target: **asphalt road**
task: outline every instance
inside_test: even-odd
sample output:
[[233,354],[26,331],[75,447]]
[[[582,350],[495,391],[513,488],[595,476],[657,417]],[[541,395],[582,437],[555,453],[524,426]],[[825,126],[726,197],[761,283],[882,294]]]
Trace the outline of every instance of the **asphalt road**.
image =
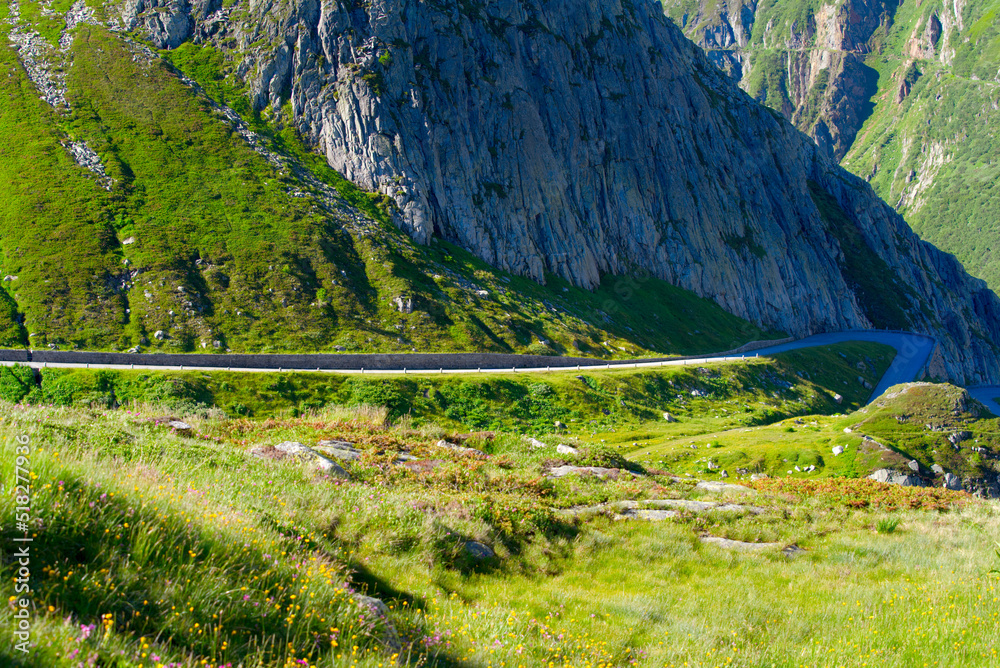
[[[935,345],[934,339],[913,333],[888,331],[861,330],[813,335],[796,341],[767,347],[748,353],[736,355],[707,355],[703,357],[672,360],[622,362],[562,367],[540,367],[489,369],[485,368],[447,369],[415,372],[404,368],[378,371],[360,369],[322,370],[327,373],[343,373],[384,375],[441,373],[446,374],[503,373],[522,373],[538,371],[620,369],[700,364],[712,362],[737,360],[761,356],[767,356],[786,351],[853,341],[867,341],[885,344],[896,349],[897,354],[887,371],[874,389],[870,400],[880,395],[889,387],[896,384],[913,381],[925,364]],[[116,369],[216,371],[225,369],[220,367],[143,364],[116,364],[40,362],[27,362],[33,368],[93,368]],[[977,399],[1000,396],[1000,386],[969,389]],[[314,368],[245,368],[236,370],[268,373],[294,371],[318,371]],[[8,366],[16,362],[0,362]]]

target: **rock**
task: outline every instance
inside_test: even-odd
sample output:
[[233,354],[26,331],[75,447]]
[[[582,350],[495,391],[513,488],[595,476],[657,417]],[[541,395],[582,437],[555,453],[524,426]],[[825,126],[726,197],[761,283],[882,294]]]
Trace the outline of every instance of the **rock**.
[[725,483],[717,481],[699,481],[696,485],[696,489],[700,489],[705,491],[717,493],[755,494],[756,491],[747,487],[730,483]]
[[435,443],[435,446],[439,448],[447,449],[460,454],[482,458],[487,458],[487,454],[477,449],[467,447],[455,444],[442,439]]
[[137,354],[141,353],[141,349],[140,346],[135,346],[126,350],[126,353],[133,354]]
[[122,241],[122,245],[130,245],[135,243],[135,238],[134,236],[130,236]]
[[540,449],[548,447],[546,444],[534,438],[529,438],[526,439],[531,447],[535,449]]
[[908,468],[915,473],[919,473],[920,469],[920,464],[915,460],[910,460],[907,464]]
[[353,596],[359,607],[366,610],[381,623],[382,627],[378,637],[386,652],[399,653],[403,648],[397,631],[388,617],[389,613],[389,608],[382,600],[356,593]]
[[193,430],[193,427],[187,423],[179,420],[172,420],[167,423],[167,427],[168,426],[179,433],[187,435],[191,434]]
[[839,393],[834,395],[834,401],[838,404],[842,404],[843,400],[843,397]]
[[170,337],[162,330],[156,330],[153,335],[156,340],[164,340]]
[[664,412],[663,415],[663,419],[670,423],[676,422],[676,418],[670,413],[668,412]]
[[551,469],[545,477],[552,479],[564,477],[571,474],[580,475],[592,475],[600,478],[615,477],[622,475],[641,476],[641,474],[623,469],[588,466],[583,466],[563,465]]
[[316,450],[327,456],[347,461],[354,461],[360,458],[362,452],[353,446],[355,445],[346,441],[328,440],[320,440],[316,446]]
[[464,547],[465,551],[474,559],[478,561],[482,561],[492,559],[496,557],[495,551],[487,545],[477,541],[467,541]]
[[493,441],[496,437],[496,432],[490,431],[475,431],[477,432],[461,433],[456,433],[451,436],[452,440],[460,444],[464,444],[469,440]]
[[722,478],[724,479],[729,477],[729,475],[727,471],[726,470],[722,470],[720,473],[720,478]]
[[478,290],[477,289],[476,294],[478,297],[485,298],[489,297],[489,292],[485,290]]
[[[321,455],[314,450],[298,442],[286,441],[273,446],[274,451],[290,457],[312,463],[320,470],[338,478],[350,478],[349,474],[340,466],[331,460]],[[252,450],[253,454],[267,457],[267,451],[259,448]]]
[[652,521],[658,521],[678,517],[677,511],[656,509],[627,509],[620,514],[616,519],[640,519]]
[[556,448],[557,453],[561,454],[574,455],[578,455],[579,453],[578,449],[567,445],[559,444]]
[[806,551],[794,544],[782,548],[782,554],[789,558],[795,558],[799,556],[804,555]]
[[966,431],[962,431],[953,433],[948,436],[948,440],[953,446],[957,446],[960,443],[972,437],[971,432]]
[[963,484],[960,478],[950,473],[946,473],[943,486],[948,489],[958,491],[963,491]]
[[393,302],[399,312],[408,314],[413,312],[413,299],[406,296],[398,296],[393,299]]
[[844,434],[848,434],[852,433],[853,430],[851,428],[847,427],[846,426],[843,430]]
[[758,552],[778,549],[782,547],[782,543],[751,543],[726,539],[725,538],[710,536],[702,536],[698,539],[704,544],[713,545],[720,548],[734,551],[747,552]]
[[908,475],[889,469],[879,469],[868,476],[868,478],[879,482],[904,486],[922,486],[922,481],[918,476]]
[[566,425],[560,421],[559,422],[558,420],[554,422],[554,427],[558,430],[565,429]]
[[708,461],[707,466],[708,470],[718,470],[720,466],[713,461]]
[[842,446],[835,446],[832,448],[832,452],[834,456],[838,456],[844,453],[846,449]]
[[932,472],[936,474],[937,475],[942,475],[946,472],[945,471],[940,465],[935,463],[936,464],[933,464],[931,468]]
[[761,473],[755,473],[751,475],[751,481],[755,481],[759,480],[768,479],[769,475]]

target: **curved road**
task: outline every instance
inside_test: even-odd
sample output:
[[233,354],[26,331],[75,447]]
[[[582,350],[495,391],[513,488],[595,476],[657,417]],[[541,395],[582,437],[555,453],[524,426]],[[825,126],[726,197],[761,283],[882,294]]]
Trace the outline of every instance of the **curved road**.
[[[577,365],[575,370],[592,370],[618,368],[640,368],[694,364],[745,359],[749,357],[766,356],[787,351],[853,341],[867,341],[885,344],[895,348],[897,353],[889,368],[874,389],[869,401],[879,396],[890,386],[914,380],[924,367],[936,344],[933,338],[913,333],[896,331],[859,330],[819,334],[794,341],[761,348],[750,353],[707,355],[699,358],[644,360]],[[25,364],[35,368],[95,368],[114,369],[215,371],[227,369],[220,366],[184,366],[145,363],[149,356],[128,356],[144,362],[131,364],[82,363],[76,362],[0,361],[0,365]],[[538,367],[476,368],[441,369],[437,371],[415,371],[404,368],[384,370],[367,370],[369,374],[387,375],[413,373],[506,373],[566,370],[574,370],[574,366]],[[1000,386],[969,388],[973,396],[989,406],[996,406],[991,401],[993,397],[1000,397]],[[262,372],[301,371],[320,371],[315,368],[305,368],[278,367],[268,368],[239,368],[234,370]],[[366,373],[364,368],[354,369],[322,369],[330,373]],[[59,353],[46,350],[46,357],[58,357]],[[198,355],[190,355],[191,359],[196,360]]]

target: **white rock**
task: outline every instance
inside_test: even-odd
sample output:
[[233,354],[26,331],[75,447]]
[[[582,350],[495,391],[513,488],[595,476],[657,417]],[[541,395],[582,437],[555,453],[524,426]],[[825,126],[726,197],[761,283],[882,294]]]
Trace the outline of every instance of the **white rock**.
[[832,452],[834,456],[839,456],[839,455],[844,453],[846,449],[842,446],[835,446],[832,448]]
[[580,453],[576,448],[563,444],[559,444],[556,448],[557,453],[561,454],[576,455]]

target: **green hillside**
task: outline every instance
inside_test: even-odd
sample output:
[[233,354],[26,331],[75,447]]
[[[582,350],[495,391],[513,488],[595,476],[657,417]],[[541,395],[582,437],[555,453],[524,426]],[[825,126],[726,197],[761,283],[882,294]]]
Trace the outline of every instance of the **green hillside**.
[[[842,164],[861,176],[871,175],[870,181],[882,198],[895,205],[921,237],[956,255],[972,274],[985,279],[995,291],[1000,288],[1000,198],[995,157],[1000,146],[993,130],[1000,121],[1000,90],[994,78],[1000,65],[1000,27],[995,19],[1000,3],[968,3],[962,10],[963,29],[952,32],[947,43],[942,36],[934,57],[914,58],[907,52],[913,32],[926,24],[932,15],[943,13],[936,3],[901,4],[892,28],[866,62],[879,73],[879,89],[873,111]],[[910,90],[900,101],[899,89],[905,80]]]
[[[660,379],[684,392],[700,383],[705,396],[690,395],[675,424],[631,410],[600,426],[606,433],[527,431],[544,439],[542,446],[508,429],[468,434],[476,416],[394,418],[390,410],[369,405],[326,406],[254,420],[172,400],[110,409],[82,396],[61,405],[0,403],[0,476],[12,481],[18,454],[27,457],[32,479],[31,626],[35,644],[26,656],[15,650],[16,595],[0,611],[0,662],[21,668],[76,668],[85,665],[143,668],[467,666],[471,668],[778,665],[790,655],[809,665],[914,665],[932,653],[939,666],[989,665],[999,644],[992,545],[1000,539],[993,506],[959,491],[889,485],[850,477],[866,474],[859,456],[845,457],[856,469],[830,461],[817,472],[793,473],[715,491],[697,483],[679,457],[664,465],[666,443],[627,459],[628,443],[610,442],[614,433],[632,440],[639,429],[702,443],[721,427],[732,428],[710,452],[729,457],[732,438],[745,438],[740,448],[806,450],[842,423],[878,436],[902,414],[913,421],[940,420],[984,438],[996,433],[996,420],[975,414],[951,386],[916,385],[846,417],[829,397],[838,389],[859,395],[859,363],[865,379],[877,376],[887,363],[879,346],[854,344],[821,351],[798,351],[780,360],[663,370]],[[744,404],[787,407],[798,401],[804,427],[764,426],[774,443],[752,444]],[[330,471],[283,454],[276,446],[292,441],[332,454],[330,440],[353,443],[357,452]],[[590,375],[588,417],[600,415],[599,393],[648,385],[649,373],[607,371]],[[15,503],[0,507],[4,540],[17,538]],[[606,474],[553,476],[562,466],[600,466]],[[0,569],[10,591],[19,565],[5,560]],[[414,380],[447,391],[447,384],[427,376]],[[441,438],[476,451],[442,448]]]
[[[1000,89],[996,77],[1000,64],[1000,3],[993,0],[955,4],[934,0],[926,2],[825,3],[818,0],[707,1],[691,0],[662,0],[666,14],[734,76],[742,75],[740,86],[760,102],[782,113],[798,128],[830,146],[845,168],[869,181],[879,196],[899,211],[919,235],[945,251],[955,254],[972,275],[985,279],[996,292],[1000,287],[1000,193],[995,155],[1000,147],[994,129],[1000,121]],[[730,29],[744,32],[745,44],[731,43],[724,37]]]
[[[449,351],[468,350],[616,356],[722,350],[773,335],[726,313],[716,305],[653,278],[606,278],[597,292],[581,291],[553,276],[545,286],[495,270],[464,251],[442,242],[420,247],[393,226],[391,203],[355,188],[306,149],[278,114],[251,114],[244,94],[228,85],[220,52],[188,45],[169,54],[173,65],[142,45],[91,25],[80,25],[64,64],[69,111],[58,111],[42,101],[12,47],[1,46],[3,105],[0,109],[0,269],[5,277],[0,308],[0,345],[125,350],[134,346],[172,351]],[[75,163],[68,148],[82,141],[97,155],[109,182]],[[230,103],[244,114],[243,133],[256,132],[253,147],[214,101]],[[175,64],[197,79],[214,99],[180,80]],[[22,3],[22,20],[30,20],[32,3]]]

